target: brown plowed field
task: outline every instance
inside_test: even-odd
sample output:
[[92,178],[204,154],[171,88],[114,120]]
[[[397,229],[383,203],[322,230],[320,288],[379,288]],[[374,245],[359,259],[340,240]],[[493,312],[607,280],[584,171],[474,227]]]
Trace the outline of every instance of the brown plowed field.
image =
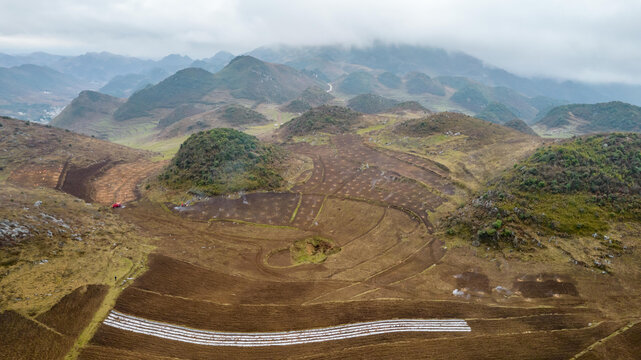
[[639,322],[626,329],[619,329],[620,332],[613,336],[603,340],[591,349],[578,357],[579,360],[618,359],[638,359],[641,355],[641,322]]
[[123,313],[148,319],[202,329],[222,331],[258,332],[267,331],[283,331],[332,326],[342,324],[386,319],[405,318],[439,319],[450,318],[490,319],[549,314],[583,314],[598,319],[600,314],[589,310],[569,308],[534,308],[489,306],[457,301],[410,301],[398,300],[350,301],[303,305],[291,304],[276,305],[272,304],[223,304],[210,301],[203,301],[142,291],[134,288],[129,288],[123,292],[114,309]]
[[160,255],[151,255],[149,263],[150,270],[135,281],[132,287],[125,291],[133,291],[139,289],[174,296],[199,300],[213,301],[219,303],[228,304],[299,304],[319,296],[324,293],[338,289],[349,284],[341,281],[290,281],[282,282],[261,280],[257,281],[210,270]]
[[109,168],[100,176],[93,181],[91,185],[91,197],[93,201],[104,204],[111,204],[115,202],[125,203],[138,199],[137,186],[144,180],[160,170],[167,162],[153,162],[146,160],[142,160],[138,162],[117,164]]
[[[109,288],[104,285],[89,285],[78,288],[64,297],[48,311],[37,317],[37,320],[63,334],[74,337],[79,335],[82,330],[86,327],[103,300]],[[68,315],[73,313],[73,316]]]
[[2,331],[0,331],[0,354],[3,359],[19,360],[46,359],[62,359],[73,342],[73,339],[52,331],[34,321],[28,319],[13,311],[7,311],[0,314],[0,323],[2,326]]
[[62,359],[72,346],[75,339],[88,324],[104,297],[107,290],[106,286],[94,285],[78,288],[78,289],[63,298],[48,311],[42,314],[35,319],[30,319],[12,311],[0,312],[0,324],[3,328],[0,332],[0,359]]
[[[249,348],[227,347],[212,347],[182,343],[128,332],[105,326],[101,327],[94,338],[94,345],[109,347],[117,343],[119,348],[141,354],[141,359],[148,355],[155,356],[166,356],[183,359],[231,358],[235,359],[314,358],[320,359],[357,358],[370,359],[374,358],[479,359],[510,359],[521,358],[552,359],[569,358],[603,336],[616,329],[617,324],[605,323],[594,327],[553,331],[534,331],[526,333],[510,333],[506,331],[484,335],[463,334],[419,333],[377,335],[353,339],[301,345]],[[93,350],[80,358],[95,359],[89,355]]]

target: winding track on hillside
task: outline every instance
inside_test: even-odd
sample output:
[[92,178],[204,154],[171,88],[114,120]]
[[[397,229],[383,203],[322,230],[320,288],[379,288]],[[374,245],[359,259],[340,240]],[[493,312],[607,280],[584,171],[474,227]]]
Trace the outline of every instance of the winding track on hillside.
[[409,332],[470,332],[471,330],[466,321],[461,319],[405,319],[383,320],[350,324],[321,328],[281,332],[245,333],[222,332],[202,330],[197,330],[177,325],[173,325],[124,314],[116,311],[111,311],[108,317],[104,320],[104,324],[119,329],[181,342],[212,346],[225,346],[246,347],[295,345],[347,339],[359,337],[392,333]]

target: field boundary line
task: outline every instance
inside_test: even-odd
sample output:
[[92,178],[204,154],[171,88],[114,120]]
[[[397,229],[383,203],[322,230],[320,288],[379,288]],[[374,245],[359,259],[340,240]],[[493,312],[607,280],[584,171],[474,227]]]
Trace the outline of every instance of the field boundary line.
[[292,214],[290,218],[289,223],[293,223],[296,217],[300,207],[302,203],[303,196],[303,192],[299,192],[299,200],[297,205]]
[[25,318],[33,322],[37,325],[46,329],[62,337],[68,337],[55,329],[39,321],[38,320],[28,316],[22,316]]
[[607,336],[598,340],[583,350],[572,357],[571,360],[575,360],[580,358],[584,355],[588,353],[598,346],[606,343],[610,339],[620,335],[624,333],[628,330],[641,322],[641,320],[635,320],[637,321],[632,321],[613,332]]

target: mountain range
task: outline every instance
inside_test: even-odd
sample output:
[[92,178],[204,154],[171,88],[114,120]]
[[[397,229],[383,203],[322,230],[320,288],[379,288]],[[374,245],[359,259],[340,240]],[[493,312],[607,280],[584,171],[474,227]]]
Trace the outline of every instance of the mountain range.
[[[487,64],[481,60],[462,53],[424,46],[394,45],[377,42],[368,47],[324,46],[310,47],[275,46],[258,48],[235,60],[241,59],[229,70],[224,67],[234,59],[231,53],[221,51],[209,58],[197,60],[184,56],[173,54],[156,61],[105,53],[89,53],[78,56],[63,56],[40,53],[19,56],[0,54],[0,113],[25,119],[46,122],[52,118],[82,90],[97,90],[106,95],[129,99],[115,115],[120,119],[140,115],[162,103],[164,107],[184,104],[216,91],[216,96],[210,96],[205,102],[216,103],[237,99],[282,103],[296,98],[301,91],[311,86],[326,88],[328,83],[333,85],[333,95],[344,101],[356,95],[371,93],[400,101],[416,101],[433,111],[457,111],[473,115],[483,113],[489,107],[500,104],[516,117],[531,124],[543,118],[553,107],[575,103],[592,103],[619,100],[641,105],[641,86],[617,84],[592,84],[551,79],[521,77]],[[290,110],[306,110],[308,106],[302,103],[294,103]],[[236,77],[247,72],[258,76]],[[152,86],[165,82],[159,89]],[[186,84],[170,84],[177,80]],[[137,114],[130,111],[137,110],[143,111]]]

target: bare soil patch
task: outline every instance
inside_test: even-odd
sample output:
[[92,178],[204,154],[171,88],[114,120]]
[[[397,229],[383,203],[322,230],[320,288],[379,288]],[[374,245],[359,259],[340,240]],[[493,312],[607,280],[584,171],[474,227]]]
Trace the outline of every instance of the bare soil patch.
[[472,271],[467,271],[460,274],[455,275],[456,283],[457,288],[466,292],[477,292],[490,293],[491,291],[488,277],[484,274]]
[[544,298],[562,295],[579,296],[579,294],[574,283],[568,277],[552,274],[540,274],[538,275],[528,275],[518,278],[513,284],[513,288],[527,298]]
[[286,249],[281,249],[273,252],[269,254],[266,260],[270,266],[279,267],[287,267],[292,265],[292,260],[291,253],[289,248],[284,248]]
[[70,165],[65,176],[65,180],[61,187],[61,190],[84,200],[87,202],[92,202],[92,195],[91,182],[103,172],[112,164],[110,160],[104,160],[85,167],[79,167],[75,165]]

